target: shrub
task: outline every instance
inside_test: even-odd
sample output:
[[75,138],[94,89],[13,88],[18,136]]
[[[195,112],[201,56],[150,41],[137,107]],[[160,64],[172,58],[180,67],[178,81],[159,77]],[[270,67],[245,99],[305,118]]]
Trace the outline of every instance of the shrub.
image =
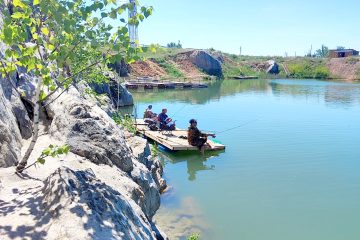
[[346,63],[348,64],[352,64],[352,65],[357,63],[359,60],[359,58],[351,57],[350,57],[346,59]]
[[355,73],[356,77],[355,75],[356,79],[360,80],[360,68],[358,68]]
[[295,78],[319,78],[324,79],[329,77],[330,76],[330,72],[329,70],[322,61],[315,62],[311,61],[300,61],[302,62],[290,63],[288,65],[289,75]]
[[180,78],[184,77],[184,75],[180,70],[176,68],[176,66],[170,63],[169,63],[164,59],[160,59],[156,61],[166,72],[169,76],[176,78]]
[[119,113],[114,113],[112,116],[112,117],[116,124],[117,124],[128,130],[130,132],[134,134],[136,133],[136,128],[135,124],[134,119],[132,119],[130,115],[122,115]]
[[195,234],[191,234],[187,239],[188,240],[199,240],[200,239],[200,235],[196,233]]
[[315,68],[314,74],[314,78],[324,79],[329,78],[330,74],[330,72],[328,68],[324,66],[319,66]]

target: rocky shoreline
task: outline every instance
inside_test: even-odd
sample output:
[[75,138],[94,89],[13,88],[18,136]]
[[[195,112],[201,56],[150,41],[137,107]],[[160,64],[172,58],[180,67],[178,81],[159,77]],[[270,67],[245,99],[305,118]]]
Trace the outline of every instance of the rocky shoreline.
[[[28,144],[31,133],[31,93],[28,98],[29,106],[25,107],[24,101],[12,87],[7,79],[0,79],[0,177],[0,239],[166,239],[166,235],[161,232],[151,220],[160,206],[160,192],[166,188],[166,183],[162,176],[162,167],[158,159],[152,157],[148,143],[145,139],[124,132],[101,107],[99,103],[83,96],[79,90],[73,87],[63,94],[45,108],[41,115],[40,136],[28,163],[36,161],[42,150],[50,144],[69,144],[71,153],[65,156],[47,159],[44,165],[27,169],[22,175],[14,174],[14,168]],[[12,81],[18,87],[20,82],[15,76]],[[32,90],[32,85],[26,87]]]

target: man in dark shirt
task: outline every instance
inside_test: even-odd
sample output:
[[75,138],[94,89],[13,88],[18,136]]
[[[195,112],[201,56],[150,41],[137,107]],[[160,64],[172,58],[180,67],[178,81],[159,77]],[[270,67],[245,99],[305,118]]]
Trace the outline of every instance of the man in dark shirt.
[[158,121],[162,124],[166,125],[168,120],[166,119],[168,119],[168,115],[165,113],[167,113],[167,109],[165,107],[163,110],[162,108],[162,112],[158,115]]
[[160,114],[158,116],[158,120],[160,124],[160,129],[171,130],[175,130],[175,122],[173,122],[171,118],[170,119],[166,113],[167,113],[167,109],[165,107]]
[[207,143],[207,137],[209,136],[216,137],[215,134],[205,134],[200,131],[197,127],[197,121],[194,119],[192,119],[189,121],[190,125],[188,129],[188,140],[189,144],[193,146],[197,146],[200,150],[203,155],[204,155],[204,151],[206,146],[212,147]]

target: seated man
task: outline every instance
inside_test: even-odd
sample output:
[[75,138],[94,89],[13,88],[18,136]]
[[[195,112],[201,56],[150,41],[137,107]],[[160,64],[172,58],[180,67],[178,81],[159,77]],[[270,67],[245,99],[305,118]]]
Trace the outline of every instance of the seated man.
[[204,155],[204,151],[206,146],[212,147],[207,143],[207,137],[209,136],[216,137],[215,134],[205,134],[198,130],[197,125],[197,121],[194,119],[192,119],[189,121],[190,125],[188,129],[188,140],[189,144],[193,146],[197,146],[200,150],[203,155]]
[[152,105],[149,105],[147,109],[145,110],[144,114],[144,118],[148,118],[152,119],[152,118],[156,117],[156,114],[152,112]]
[[158,120],[160,125],[160,129],[171,130],[175,130],[175,123],[171,121],[173,120],[167,116],[166,112],[167,114],[167,110],[165,107],[160,114],[158,116]]

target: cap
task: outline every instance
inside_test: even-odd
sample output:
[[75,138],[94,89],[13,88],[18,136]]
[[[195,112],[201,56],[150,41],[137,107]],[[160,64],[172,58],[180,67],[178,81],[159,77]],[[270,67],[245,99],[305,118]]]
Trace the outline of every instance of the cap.
[[189,124],[196,123],[198,122],[194,119],[192,119],[188,122],[191,123]]

